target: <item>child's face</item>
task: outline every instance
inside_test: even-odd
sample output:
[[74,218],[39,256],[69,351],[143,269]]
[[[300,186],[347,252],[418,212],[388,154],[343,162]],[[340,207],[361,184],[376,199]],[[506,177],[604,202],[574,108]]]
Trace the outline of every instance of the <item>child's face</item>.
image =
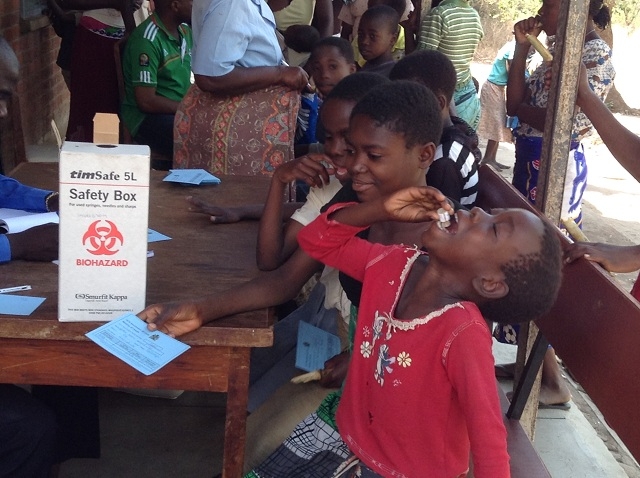
[[542,221],[533,213],[522,209],[507,209],[499,210],[494,214],[488,214],[478,207],[470,211],[459,210],[448,228],[442,230],[436,221],[431,224],[422,235],[422,244],[428,249],[431,256],[441,263],[445,263],[469,274],[469,278],[483,277],[490,273],[502,275],[501,266],[524,254],[530,254],[539,252],[544,228]]
[[387,24],[383,21],[378,21],[374,19],[363,18],[360,22],[357,35],[358,48],[363,58],[368,62],[375,60],[386,55],[390,55],[397,38],[397,33],[391,32]]
[[347,76],[355,72],[355,63],[348,63],[337,47],[329,46],[316,49],[313,54],[309,67],[310,76],[312,76],[317,89],[322,97],[326,97],[338,82]]
[[384,195],[412,186],[426,186],[426,169],[431,164],[433,157],[433,151],[425,156],[425,145],[416,145],[408,148],[403,134],[394,132],[383,126],[378,126],[374,120],[365,115],[357,115],[351,119],[348,134],[348,140],[351,147],[351,153],[348,157],[347,168],[351,177],[353,188],[362,202],[372,200]]
[[351,112],[356,102],[337,99],[331,99],[323,103],[320,114],[320,118],[324,131],[325,136],[324,149],[325,154],[330,157],[333,163],[336,168],[335,177],[342,182],[348,180],[348,173],[346,167],[348,153],[350,149],[346,140]]

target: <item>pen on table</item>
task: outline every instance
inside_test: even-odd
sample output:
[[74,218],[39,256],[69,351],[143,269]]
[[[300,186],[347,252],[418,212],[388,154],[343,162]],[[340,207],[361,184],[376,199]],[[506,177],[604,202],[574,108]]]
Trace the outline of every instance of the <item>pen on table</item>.
[[19,286],[6,288],[0,289],[0,294],[5,293],[17,292],[20,291],[30,290],[33,288],[29,285],[22,285],[24,286]]

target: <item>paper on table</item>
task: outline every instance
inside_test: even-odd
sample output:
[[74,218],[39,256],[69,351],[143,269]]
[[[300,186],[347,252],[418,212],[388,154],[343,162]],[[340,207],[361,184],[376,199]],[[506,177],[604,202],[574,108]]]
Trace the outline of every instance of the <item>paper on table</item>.
[[172,238],[152,229],[148,228],[148,243],[156,242],[161,241],[171,240]]
[[59,218],[57,212],[36,213],[13,209],[4,208],[0,208],[0,232],[13,233],[19,233],[36,226],[52,223],[59,223]]
[[98,345],[139,371],[146,375],[151,375],[191,347],[159,331],[148,331],[146,323],[130,312],[126,314],[87,333],[86,336]]
[[195,185],[204,184],[220,184],[220,179],[203,169],[180,169],[178,170],[170,170],[170,174],[165,177],[163,181]]
[[309,372],[317,370],[323,369],[326,361],[341,352],[340,341],[338,337],[319,328],[302,321],[299,323],[296,353],[296,367]]
[[33,313],[33,312],[38,306],[44,302],[45,298],[18,295],[4,294],[0,294],[0,314],[13,315],[27,316]]

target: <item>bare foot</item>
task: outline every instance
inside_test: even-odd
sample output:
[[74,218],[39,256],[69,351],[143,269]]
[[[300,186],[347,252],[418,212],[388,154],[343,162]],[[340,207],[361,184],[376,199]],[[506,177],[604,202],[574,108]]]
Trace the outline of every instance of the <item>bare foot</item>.
[[562,404],[568,402],[571,398],[571,393],[562,374],[560,367],[556,359],[555,353],[553,348],[549,347],[545,355],[543,362],[541,385],[539,397],[539,401],[543,404],[548,405]]

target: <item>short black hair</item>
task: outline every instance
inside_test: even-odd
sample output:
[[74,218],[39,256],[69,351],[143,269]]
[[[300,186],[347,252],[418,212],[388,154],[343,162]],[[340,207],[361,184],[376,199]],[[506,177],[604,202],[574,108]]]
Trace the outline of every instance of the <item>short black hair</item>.
[[509,288],[508,294],[500,299],[487,301],[479,306],[484,317],[489,320],[501,323],[509,324],[524,322],[537,319],[547,313],[555,303],[562,280],[562,250],[556,230],[548,223],[543,220],[544,232],[542,236],[539,252],[520,256],[501,267],[506,282]]
[[444,95],[449,103],[453,96],[457,80],[457,76],[454,65],[448,57],[441,52],[434,50],[422,50],[411,53],[400,60],[394,66],[389,75],[391,80],[409,80],[418,82],[430,89],[437,95]]
[[371,21],[382,21],[388,28],[390,33],[398,33],[400,17],[398,13],[391,7],[387,5],[377,5],[366,10],[362,15],[360,21],[361,23],[366,20]]
[[359,102],[369,91],[378,86],[383,84],[390,83],[389,79],[379,74],[367,72],[358,72],[360,73],[350,75],[342,79],[331,91],[325,98],[323,104],[330,100],[336,99],[346,101]]
[[310,25],[292,25],[286,29],[283,34],[286,46],[298,52],[311,52],[314,46],[320,39],[320,34],[316,28]]
[[419,83],[401,80],[381,85],[371,90],[357,103],[352,112],[351,118],[360,115],[364,115],[375,121],[378,126],[383,126],[396,133],[400,133],[404,135],[407,148],[411,148],[417,144],[439,143],[443,127],[439,104],[434,94],[427,88]]
[[351,44],[345,38],[335,37],[332,36],[323,38],[316,42],[311,50],[311,56],[309,61],[313,61],[313,57],[321,48],[336,48],[340,54],[344,58],[347,63],[351,64],[355,63],[354,53]]

